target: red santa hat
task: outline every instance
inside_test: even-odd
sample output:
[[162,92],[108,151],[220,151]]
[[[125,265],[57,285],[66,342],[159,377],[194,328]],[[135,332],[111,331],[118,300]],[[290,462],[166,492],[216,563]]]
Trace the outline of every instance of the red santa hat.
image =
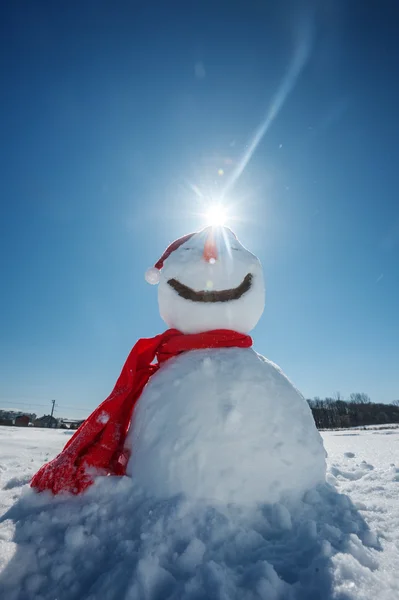
[[[177,239],[169,245],[160,258],[153,267],[148,268],[145,274],[145,278],[147,282],[153,285],[158,284],[160,279],[160,273],[165,261],[170,255],[174,251],[187,241],[198,232],[194,232]],[[218,258],[217,242],[215,232],[215,227],[211,226],[204,228],[200,233],[205,233],[203,256],[204,260],[213,263]]]
[[168,246],[160,258],[153,267],[148,268],[145,274],[145,278],[148,283],[152,285],[158,284],[160,279],[160,272],[163,266],[164,262],[170,255],[174,251],[178,248],[194,235],[196,234],[194,232],[177,239]]

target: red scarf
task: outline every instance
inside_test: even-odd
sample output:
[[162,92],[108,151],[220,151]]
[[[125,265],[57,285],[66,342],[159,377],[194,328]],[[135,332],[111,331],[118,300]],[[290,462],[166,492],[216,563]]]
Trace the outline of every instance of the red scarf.
[[[121,373],[111,394],[88,418],[75,433],[58,456],[47,464],[43,465],[33,478],[30,485],[39,491],[50,490],[55,494],[64,491],[79,494],[92,484],[94,474],[111,475],[124,475],[130,452],[124,448],[125,439],[131,420],[134,407],[149,379],[160,367],[167,360],[189,350],[214,348],[237,347],[246,348],[252,345],[251,337],[234,331],[226,330],[216,330],[195,334],[186,335],[175,329],[170,329],[161,334],[152,338],[140,339],[132,349],[122,369]],[[158,363],[152,364],[156,357]]]

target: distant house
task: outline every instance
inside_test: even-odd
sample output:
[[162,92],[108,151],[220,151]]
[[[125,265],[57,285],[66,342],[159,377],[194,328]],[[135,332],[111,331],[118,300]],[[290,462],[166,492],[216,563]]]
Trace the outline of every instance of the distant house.
[[50,415],[44,415],[34,421],[34,426],[36,427],[51,428],[57,428],[58,424],[58,420],[54,417]]
[[58,428],[64,429],[75,430],[79,428],[82,423],[86,420],[80,420],[65,418],[63,418],[59,420]]
[[30,417],[27,415],[20,415],[15,418],[15,426],[24,427],[28,427],[30,422]]
[[82,421],[74,421],[70,423],[70,429],[76,430],[83,424],[85,420],[80,420]]
[[0,409],[0,425],[4,425],[11,426],[15,425],[18,426],[27,426],[32,425],[32,423],[36,418],[36,414],[18,411],[11,409]]

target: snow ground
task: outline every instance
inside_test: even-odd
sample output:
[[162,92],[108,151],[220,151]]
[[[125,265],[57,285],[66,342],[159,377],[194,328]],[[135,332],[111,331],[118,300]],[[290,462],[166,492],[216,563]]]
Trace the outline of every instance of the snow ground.
[[397,600],[399,593],[399,430],[354,430],[322,432],[328,455],[328,484],[308,493],[302,502],[294,506],[279,504],[244,510],[190,503],[180,496],[164,502],[147,499],[128,478],[102,478],[83,497],[71,498],[34,494],[27,484],[33,473],[63,447],[69,433],[64,431],[0,427],[0,598],[6,600],[203,600],[207,599],[234,600]]

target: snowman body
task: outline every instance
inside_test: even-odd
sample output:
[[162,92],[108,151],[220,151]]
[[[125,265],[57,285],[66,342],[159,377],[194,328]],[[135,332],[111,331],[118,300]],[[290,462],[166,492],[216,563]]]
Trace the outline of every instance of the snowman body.
[[296,500],[307,490],[325,479],[325,457],[321,438],[316,429],[307,403],[278,367],[250,349],[229,348],[190,351],[168,361],[150,380],[137,404],[127,442],[133,449],[127,472],[146,492],[156,497],[165,498],[181,493],[192,498],[213,500],[224,503],[274,503],[286,498]]
[[[240,504],[259,502],[272,503],[287,498],[296,498],[325,479],[325,452],[308,404],[279,368],[249,348],[221,348],[190,351],[168,360],[148,382],[136,405],[126,442],[132,451],[126,472],[149,494],[162,498],[181,493],[193,498]],[[262,267],[257,257],[246,249],[228,228],[205,230],[189,238],[163,260],[158,295],[160,314],[168,326],[187,334],[204,332],[216,329],[227,329],[246,334],[254,328],[263,312],[265,293]]]

